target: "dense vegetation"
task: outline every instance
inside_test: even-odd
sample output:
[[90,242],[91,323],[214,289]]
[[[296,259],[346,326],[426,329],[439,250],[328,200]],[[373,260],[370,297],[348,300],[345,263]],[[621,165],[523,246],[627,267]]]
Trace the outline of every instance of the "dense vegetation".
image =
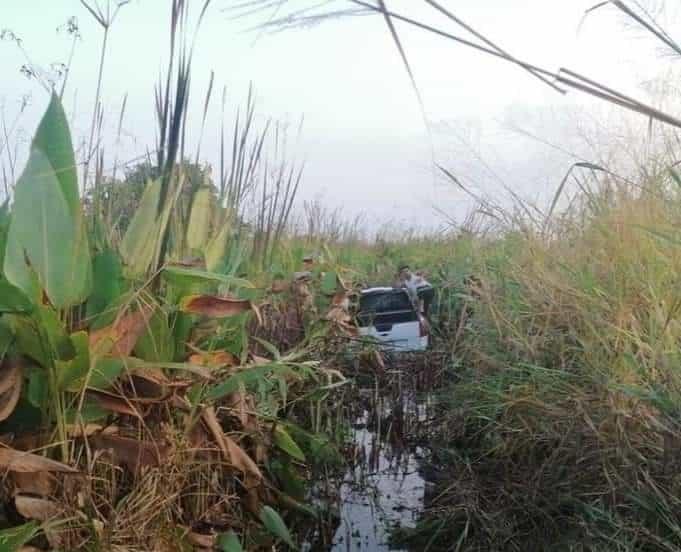
[[[345,287],[332,261],[316,262],[311,279],[293,281],[293,273],[302,267],[303,245],[288,244],[285,234],[301,173],[298,166],[283,157],[282,132],[269,123],[256,132],[252,97],[237,119],[229,138],[223,125],[220,175],[185,156],[185,120],[190,82],[191,50],[183,39],[189,6],[181,0],[172,2],[170,63],[156,94],[159,128],[155,153],[120,174],[104,172],[105,153],[101,141],[101,106],[97,104],[85,160],[79,163],[59,93],[55,90],[33,138],[26,164],[17,182],[5,182],[14,192],[0,210],[0,372],[0,549],[14,551],[30,545],[52,549],[130,550],[257,549],[284,542],[295,548],[291,527],[317,519],[317,511],[305,503],[311,468],[335,464],[340,458],[330,441],[337,426],[327,405],[328,390],[345,384],[342,374],[321,364],[312,352],[327,333],[346,332]],[[106,33],[116,15],[93,12]]]
[[[462,291],[458,327],[450,333],[450,344],[456,347],[457,384],[442,393],[441,420],[429,438],[433,446],[431,462],[441,468],[436,478],[438,488],[420,527],[406,538],[416,549],[451,550],[453,541],[459,550],[678,550],[681,545],[678,467],[679,433],[679,269],[679,179],[675,172],[665,171],[640,181],[635,188],[606,179],[571,216],[564,216],[544,228],[514,227],[495,237],[466,236],[441,244],[441,261],[431,265],[434,275],[468,266],[477,279]],[[445,277],[438,285],[457,282]]]
[[[416,550],[681,550],[680,418],[681,179],[671,167],[674,157],[645,158],[638,177],[623,179],[593,164],[581,163],[591,181],[565,209],[557,209],[562,185],[547,215],[520,203],[509,209],[484,203],[464,227],[436,235],[379,233],[370,240],[340,214],[309,203],[300,219],[292,211],[302,168],[282,155],[280,131],[272,121],[256,129],[252,97],[236,119],[230,138],[223,124],[218,175],[186,153],[185,122],[191,71],[191,47],[171,39],[170,65],[156,92],[159,138],[153,153],[120,174],[104,172],[99,97],[84,161],[77,161],[59,92],[54,91],[31,143],[27,162],[0,214],[0,550],[74,550],[250,550],[295,547],[304,536],[329,543],[319,522],[322,508],[310,495],[310,482],[342,461],[346,378],[342,358],[355,334],[350,313],[354,287],[388,282],[402,261],[424,270],[439,292],[433,313],[433,348],[448,385],[439,388],[438,417],[420,437],[436,488],[415,530],[395,532],[395,538]],[[361,369],[385,377],[385,363],[376,349],[355,350]],[[171,38],[185,33],[187,2],[172,0]],[[95,13],[106,33],[114,18]]]

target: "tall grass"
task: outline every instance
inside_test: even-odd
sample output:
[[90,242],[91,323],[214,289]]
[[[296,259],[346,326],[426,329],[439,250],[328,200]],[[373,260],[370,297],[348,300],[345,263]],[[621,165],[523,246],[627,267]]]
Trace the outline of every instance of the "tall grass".
[[449,550],[454,541],[460,550],[594,549],[599,550],[677,550],[681,545],[679,492],[676,460],[681,442],[679,355],[681,332],[679,323],[681,260],[679,228],[679,188],[676,176],[664,172],[628,188],[605,179],[600,192],[587,197],[579,210],[549,220],[550,236],[538,229],[509,227],[495,239],[470,238],[452,246],[470,251],[469,270],[480,283],[462,295],[472,307],[457,343],[460,382],[443,396],[442,424],[434,445],[433,462],[441,467],[441,486],[417,535],[412,537],[431,550]]

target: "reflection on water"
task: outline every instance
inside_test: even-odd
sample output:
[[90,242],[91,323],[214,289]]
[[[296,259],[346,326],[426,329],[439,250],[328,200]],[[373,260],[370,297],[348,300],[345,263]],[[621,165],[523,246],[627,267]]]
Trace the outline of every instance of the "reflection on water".
[[407,550],[389,544],[390,531],[396,527],[413,527],[423,504],[425,482],[418,470],[422,452],[418,447],[410,449],[403,446],[402,440],[413,424],[425,420],[427,411],[427,402],[403,401],[397,406],[379,398],[371,413],[367,410],[357,419],[353,430],[354,460],[344,477],[340,490],[340,523],[335,534],[331,550],[335,552],[374,552]]

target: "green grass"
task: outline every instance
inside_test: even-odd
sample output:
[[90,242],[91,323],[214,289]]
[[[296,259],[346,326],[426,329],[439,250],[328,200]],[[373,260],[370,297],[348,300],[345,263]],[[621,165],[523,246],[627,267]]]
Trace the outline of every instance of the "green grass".
[[[416,549],[449,550],[454,542],[461,550],[676,550],[681,546],[681,486],[677,475],[681,430],[681,324],[678,316],[681,303],[681,248],[679,238],[681,215],[678,188],[662,176],[642,183],[644,192],[621,192],[598,198],[597,209],[585,208],[576,221],[555,221],[552,235],[512,228],[494,238],[453,239],[401,248],[402,258],[435,274],[436,284],[464,290],[454,297],[469,302],[471,314],[456,344],[459,383],[443,393],[442,422],[432,440],[434,464],[442,467],[437,496],[413,537]],[[461,274],[474,273],[481,283],[474,297],[461,284]]]

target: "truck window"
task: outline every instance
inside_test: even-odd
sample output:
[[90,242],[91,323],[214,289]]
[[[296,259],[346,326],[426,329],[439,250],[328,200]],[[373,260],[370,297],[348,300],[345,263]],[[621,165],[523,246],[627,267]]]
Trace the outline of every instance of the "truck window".
[[393,292],[375,293],[364,295],[360,298],[360,312],[365,313],[371,313],[378,314],[387,312],[391,312],[407,310],[413,310],[413,306],[407,293],[403,291],[391,291]]
[[358,317],[357,316],[360,326],[367,326],[371,324],[378,325],[390,325],[398,323],[411,322],[417,320],[417,313],[408,295],[405,291],[390,291],[388,292],[380,292],[363,295],[360,299],[360,307]]

